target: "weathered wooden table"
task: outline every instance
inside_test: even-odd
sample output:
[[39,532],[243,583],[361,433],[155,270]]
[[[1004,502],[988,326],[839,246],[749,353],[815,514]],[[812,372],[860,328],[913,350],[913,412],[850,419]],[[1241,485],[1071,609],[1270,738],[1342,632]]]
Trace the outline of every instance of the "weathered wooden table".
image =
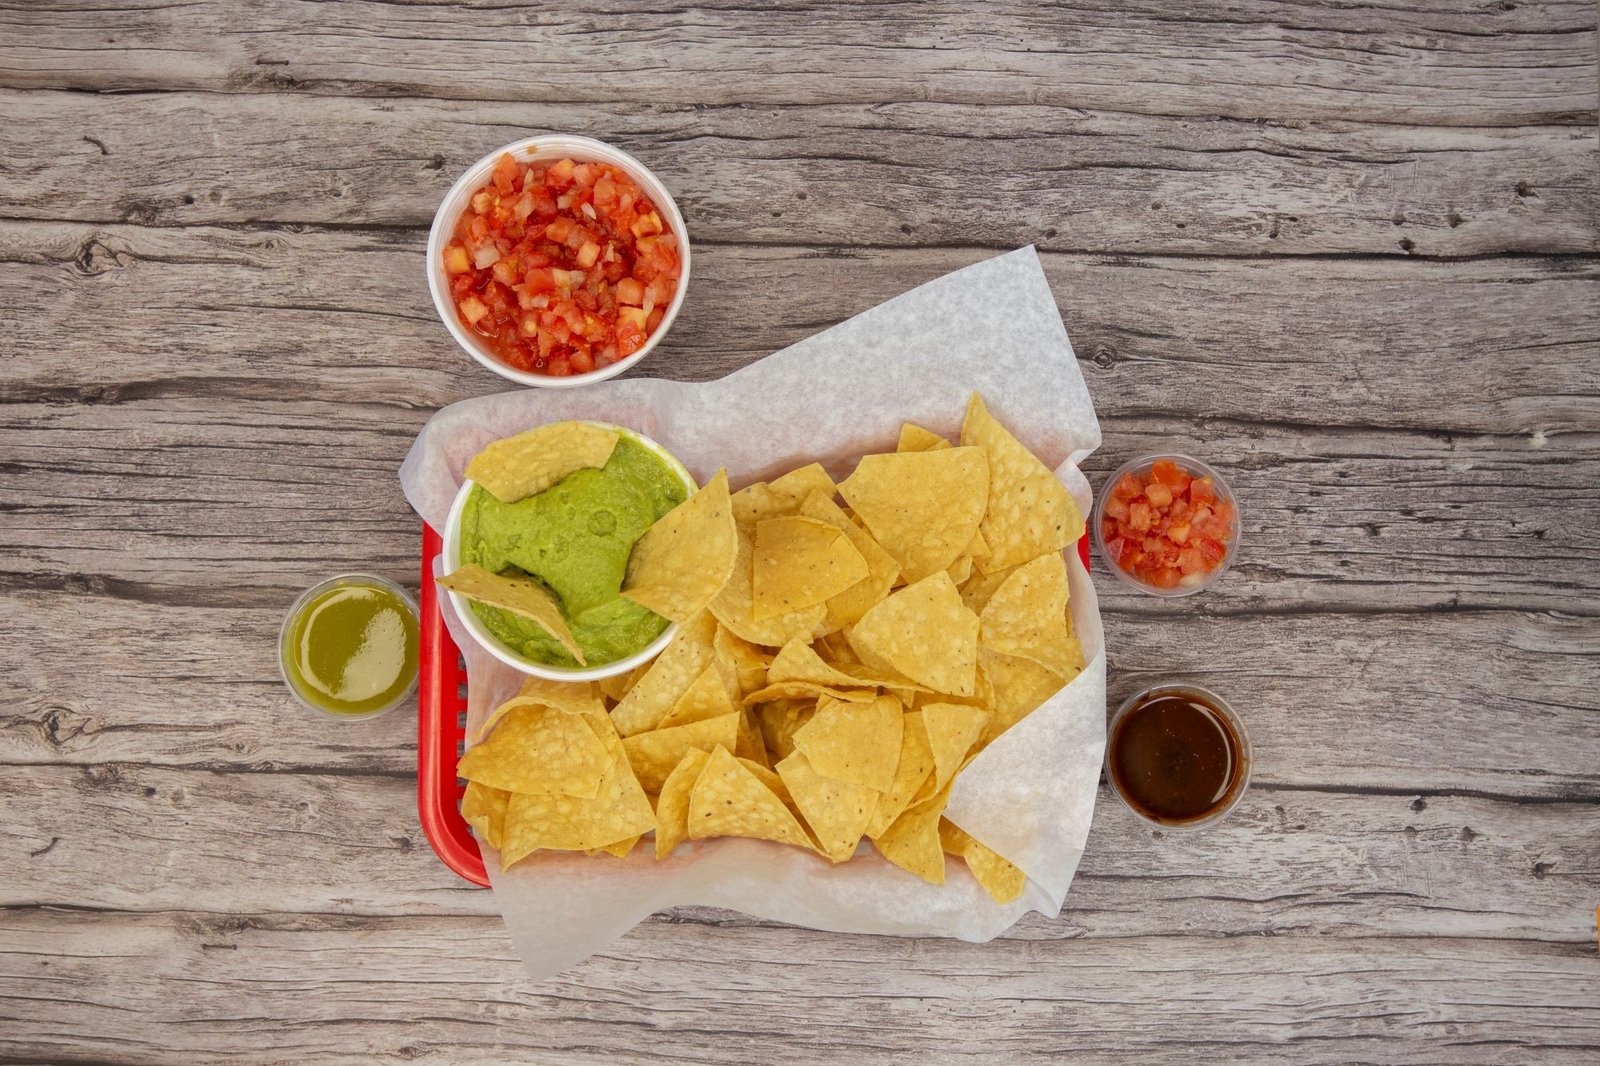
[[[555,11],[400,2],[206,4],[0,1],[0,765],[0,1062],[536,1061],[1115,1060],[1589,1060],[1600,1054],[1600,208],[1594,2],[1300,3],[1239,0],[1187,12],[1157,0],[1036,5],[713,4],[684,13],[598,2]],[[640,373],[709,380],[950,269],[1025,243],[1038,244],[1104,423],[1092,477],[1154,445],[1174,445],[1223,463],[1245,501],[1245,553],[1226,581],[1194,602],[1156,603],[1100,578],[1115,699],[1156,676],[1213,684],[1243,708],[1258,755],[1253,790],[1225,825],[1196,835],[1151,832],[1104,795],[1079,877],[1059,919],[1030,918],[990,945],[825,935],[708,911],[661,915],[564,977],[536,984],[520,972],[489,894],[458,880],[432,856],[413,811],[415,729],[407,714],[338,728],[297,711],[278,681],[274,642],[283,609],[311,581],[354,568],[417,584],[418,528],[394,476],[413,434],[438,406],[504,387],[460,353],[437,320],[422,280],[422,246],[434,206],[462,166],[533,130],[590,133],[635,151],[676,190],[695,239],[695,280],[678,327]]]

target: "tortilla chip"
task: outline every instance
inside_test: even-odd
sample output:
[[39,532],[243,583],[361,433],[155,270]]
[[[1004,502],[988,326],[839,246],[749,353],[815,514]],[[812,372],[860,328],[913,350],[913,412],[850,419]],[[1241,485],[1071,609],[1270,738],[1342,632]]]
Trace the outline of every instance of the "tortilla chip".
[[867,612],[847,634],[851,646],[865,664],[898,673],[939,692],[966,696],[974,692],[979,620],[963,603],[949,575],[941,571],[895,592]]
[[654,727],[660,730],[724,716],[739,709],[731,697],[718,664],[711,663],[696,679],[674,704],[672,708]]
[[752,590],[754,618],[759,621],[819,604],[870,576],[867,561],[841,529],[822,521],[797,515],[762,520],[756,524]]
[[664,617],[683,625],[706,608],[731,577],[737,554],[737,536],[728,492],[726,471],[720,469],[713,480],[649,527],[631,549],[621,595]]
[[713,642],[715,657],[725,670],[731,670],[741,697],[762,687],[767,683],[767,669],[771,661],[771,655],[755,645],[739,637],[718,623]]
[[896,450],[898,452],[920,452],[952,448],[951,442],[942,436],[920,426],[908,422],[902,424]]
[[741,709],[734,753],[736,757],[764,768],[770,768],[771,762],[761,730],[754,720],[753,713],[749,708]]
[[877,695],[876,688],[871,686],[850,688],[826,685],[809,681],[786,681],[772,683],[744,697],[744,702],[748,707],[777,700],[802,698],[817,699],[827,698],[852,703],[871,702]]
[[1028,659],[982,651],[980,655],[983,673],[993,687],[994,714],[985,726],[979,746],[985,746],[1029,714],[1063,687],[1063,679],[1045,667]]
[[489,444],[469,461],[464,474],[502,502],[512,503],[543,492],[579,469],[605,467],[618,440],[616,431],[582,422],[566,421],[547,424]]
[[1084,533],[1085,523],[1074,500],[1054,474],[989,413],[980,394],[972,394],[961,430],[961,445],[979,447],[987,454],[990,480],[988,506],[980,527],[991,554],[984,569],[998,569],[1020,564],[1074,544]]
[[625,858],[641,838],[643,834],[635,834],[613,844],[597,848],[585,849],[585,853],[591,857],[603,854],[608,854],[618,858]]
[[1017,567],[992,595],[980,613],[980,645],[989,651],[1031,659],[1064,678],[1076,669],[1075,662],[1081,661],[1081,652],[1067,626],[1068,581],[1064,562],[1060,553],[1051,553]]
[[662,784],[656,806],[655,858],[663,859],[687,838],[690,792],[709,758],[709,752],[690,748]]
[[903,715],[902,743],[892,784],[880,797],[866,830],[868,837],[880,837],[908,807],[925,782],[932,779],[935,771],[933,754],[922,713],[915,711]]
[[975,613],[980,613],[994,593],[1015,570],[1015,566],[991,571],[974,574],[961,586],[962,603]]
[[893,587],[900,574],[899,564],[867,531],[847,516],[829,496],[815,492],[802,503],[800,514],[827,523],[843,531],[866,562],[867,576],[829,598],[826,605],[828,626],[835,629],[853,624],[873,605],[885,597]]
[[435,580],[441,587],[486,605],[510,611],[535,622],[555,639],[581,665],[586,663],[583,651],[576,642],[554,596],[541,584],[531,578],[494,574],[477,565],[468,565]]
[[517,696],[496,707],[471,735],[470,742],[476,744],[494,728],[502,717],[516,706],[530,703],[578,714],[605,713],[599,690],[594,682],[560,682],[526,675]]
[[622,700],[638,681],[650,668],[653,663],[648,661],[624,673],[612,675],[599,679],[596,683],[603,695],[614,702]]
[[904,579],[910,584],[951,565],[969,545],[984,516],[988,499],[988,468],[981,448],[953,448],[929,452],[906,452],[864,456],[850,477],[839,485],[839,490],[879,543],[900,565]]
[[805,831],[783,800],[747,766],[741,763],[724,747],[719,746],[712,753],[691,790],[688,829],[690,839],[726,836],[753,837],[806,848],[813,846]]
[[931,798],[911,806],[882,834],[871,839],[879,852],[892,863],[930,883],[942,885],[945,879],[943,850],[939,833],[939,824],[948,800],[949,790],[948,785]]
[[718,717],[669,728],[658,729],[624,738],[622,743],[630,764],[642,787],[648,792],[658,793],[667,778],[690,749],[708,751],[720,744],[730,748],[735,745],[739,728],[740,714],[735,711]]
[[815,704],[814,700],[782,699],[758,705],[752,709],[754,721],[762,735],[763,744],[768,754],[769,760],[785,758],[795,750],[793,736],[815,713]]
[[612,711],[611,718],[619,733],[625,737],[655,729],[690,686],[712,662],[715,619],[706,611],[681,628]]
[[489,738],[467,750],[458,762],[458,776],[490,786],[520,793],[554,793],[583,798],[594,798],[611,759],[607,748],[582,715],[550,709],[529,701],[513,700],[518,705],[509,710]]
[[770,482],[757,482],[742,489],[732,497],[734,515],[737,523],[749,531],[761,520],[798,514],[801,503],[811,494],[819,492],[830,499],[836,493],[836,487],[832,479],[820,464],[813,463],[792,471]]
[[963,554],[956,561],[946,568],[946,572],[955,584],[959,585],[971,576],[973,569],[973,561],[971,555]]
[[1026,875],[1017,867],[982,844],[945,818],[940,823],[941,845],[946,852],[963,858],[969,870],[984,889],[997,903],[1005,904],[1013,901],[1021,895],[1026,885]]
[[889,790],[893,783],[902,745],[903,717],[900,701],[893,696],[880,696],[870,702],[854,703],[830,699],[819,703],[815,715],[793,735],[796,749],[806,755],[812,767],[823,776],[862,785],[880,792]]
[[834,666],[827,662],[809,645],[798,639],[787,643],[772,661],[768,671],[768,679],[771,684],[791,682],[807,682],[834,687],[884,686],[907,691],[928,691],[923,687],[892,671],[882,670],[857,663]]
[[502,866],[507,868],[536,849],[583,850],[603,848],[655,828],[655,817],[649,801],[633,773],[625,753],[618,748],[592,800],[556,794],[513,794],[509,799],[505,819]]
[[963,766],[967,757],[978,740],[990,714],[984,709],[961,704],[931,703],[920,708],[934,758],[935,770],[933,791],[943,789]]
[[755,619],[753,593],[754,547],[750,537],[742,527],[738,539],[738,555],[732,576],[711,605],[710,610],[725,627],[737,636],[756,645],[780,647],[793,637],[800,636],[811,639],[824,624],[827,614],[825,604],[819,603],[794,611],[759,620]]
[[778,763],[776,769],[807,825],[818,840],[820,851],[834,863],[843,862],[853,855],[876,806],[878,793],[869,787],[822,776],[811,765],[806,755],[796,751]]
[[511,795],[509,791],[488,786],[476,781],[469,781],[463,793],[460,808],[463,819],[476,830],[481,839],[491,847],[499,849],[503,838],[504,819],[508,801]]

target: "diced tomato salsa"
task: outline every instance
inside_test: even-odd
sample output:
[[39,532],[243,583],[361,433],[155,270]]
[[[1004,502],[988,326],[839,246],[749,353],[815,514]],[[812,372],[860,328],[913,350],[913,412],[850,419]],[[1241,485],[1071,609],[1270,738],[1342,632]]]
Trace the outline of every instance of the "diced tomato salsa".
[[1235,516],[1233,500],[1218,493],[1211,476],[1193,477],[1170,459],[1157,460],[1147,473],[1127,472],[1111,487],[1104,502],[1101,532],[1106,553],[1113,563],[1138,580],[1165,590],[1200,583],[1222,563],[1233,535]]
[[657,329],[676,292],[681,270],[681,249],[657,207],[630,177],[609,164],[570,160],[521,164],[507,153],[498,160],[490,180],[472,196],[442,256],[460,322],[481,337],[495,356],[516,369],[555,376],[586,373],[636,353]]

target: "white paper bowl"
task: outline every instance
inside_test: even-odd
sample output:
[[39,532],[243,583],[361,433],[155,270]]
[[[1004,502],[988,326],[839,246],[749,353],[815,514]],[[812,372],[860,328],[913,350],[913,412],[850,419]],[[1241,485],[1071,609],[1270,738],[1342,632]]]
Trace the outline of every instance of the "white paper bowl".
[[[532,387],[570,388],[615,377],[645,358],[668,332],[684,301],[690,276],[690,246],[686,227],[673,196],[653,173],[631,155],[597,140],[580,136],[554,135],[525,138],[493,150],[467,169],[446,194],[435,215],[427,246],[427,279],[438,316],[457,342],[479,363],[503,377]],[[496,161],[508,152],[522,163],[570,158],[578,162],[602,162],[617,167],[634,180],[653,201],[678,242],[682,266],[675,293],[658,326],[640,350],[607,367],[565,377],[556,377],[519,370],[500,361],[475,333],[461,324],[449,287],[441,256],[473,194],[488,181]]]
[[[673,622],[647,647],[634,655],[601,666],[566,668],[534,662],[525,658],[496,638],[475,615],[467,598],[453,591],[446,591],[452,606],[464,627],[477,644],[503,663],[524,673],[553,681],[576,682],[597,680],[625,673],[652,659],[664,649],[679,629]],[[476,482],[465,478],[455,497],[447,519],[442,539],[442,556],[446,575],[460,567],[460,524],[466,503]],[[589,423],[613,430],[645,446],[663,460],[681,479],[687,492],[692,495],[698,487],[689,473],[677,459],[658,443],[631,429],[602,422]]]

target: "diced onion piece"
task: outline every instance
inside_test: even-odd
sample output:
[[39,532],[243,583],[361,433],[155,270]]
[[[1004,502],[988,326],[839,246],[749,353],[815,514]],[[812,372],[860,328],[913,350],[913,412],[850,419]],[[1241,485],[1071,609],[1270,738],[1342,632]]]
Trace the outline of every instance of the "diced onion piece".
[[495,245],[489,244],[481,247],[474,253],[473,262],[477,269],[486,269],[494,265],[500,259],[500,251]]

